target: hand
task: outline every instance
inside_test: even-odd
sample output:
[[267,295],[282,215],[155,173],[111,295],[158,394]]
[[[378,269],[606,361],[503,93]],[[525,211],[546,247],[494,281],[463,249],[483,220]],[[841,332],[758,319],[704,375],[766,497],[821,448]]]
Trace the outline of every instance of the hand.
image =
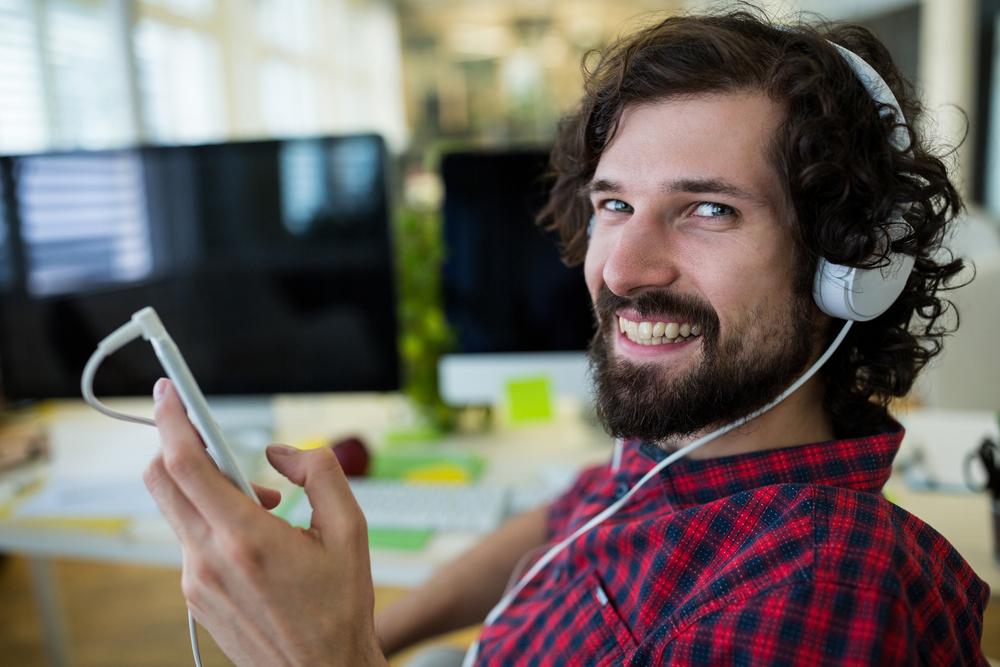
[[[281,446],[269,446],[267,456],[274,468],[304,489],[314,510],[309,530],[295,528],[256,505],[225,478],[209,458],[170,381],[160,379],[155,389],[155,419],[162,439],[162,451],[145,471],[144,482],[181,542],[183,555],[182,592],[195,619],[211,633],[222,650],[238,665],[386,665],[374,634],[373,612],[374,600],[365,521],[334,455],[327,447],[304,452]],[[257,490],[265,507],[277,502],[275,491]]]

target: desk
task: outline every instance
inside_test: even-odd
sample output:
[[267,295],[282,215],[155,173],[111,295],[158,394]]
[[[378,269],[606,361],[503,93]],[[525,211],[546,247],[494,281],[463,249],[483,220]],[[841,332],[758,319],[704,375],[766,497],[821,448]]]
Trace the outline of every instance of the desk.
[[[52,558],[79,558],[135,564],[181,567],[180,547],[165,521],[159,516],[134,520],[114,531],[74,530],[65,526],[8,519],[0,520],[0,551],[24,554],[31,559],[33,583],[46,631],[46,644],[52,665],[68,665],[57,591],[51,573]],[[557,418],[551,422],[519,427],[498,427],[483,433],[447,436],[433,446],[441,451],[456,450],[476,453],[487,460],[484,482],[523,487],[530,492],[548,468],[566,470],[609,458],[612,440],[595,425],[580,417],[579,407],[572,400],[557,404]],[[356,434],[376,448],[386,442],[389,430],[408,424],[413,418],[401,396],[391,395],[278,396],[273,399],[274,440],[291,444],[317,438],[330,439]],[[433,537],[427,548],[417,553],[372,551],[373,579],[377,586],[406,587],[418,585],[440,566],[470,545],[475,536],[440,534]],[[88,429],[134,433],[137,441],[155,437],[155,432],[144,426],[115,423],[79,401],[60,401],[47,405],[36,418],[45,425],[73,423],[70,432],[79,434]],[[151,401],[144,399],[107,400],[111,408],[130,414],[151,414]],[[255,481],[279,488],[287,487],[287,481],[263,466]]]
[[[448,436],[433,444],[436,450],[474,452],[487,460],[483,481],[518,488],[526,492],[544,483],[538,476],[557,468],[565,475],[582,465],[610,458],[611,438],[579,416],[578,407],[570,401],[560,403],[555,421],[520,427],[498,427],[483,433]],[[9,520],[0,522],[0,549],[44,557],[66,556],[179,567],[181,562],[178,543],[164,520],[159,516],[133,521],[119,532],[90,532]],[[404,400],[396,395],[353,395],[349,396],[277,396],[273,402],[274,438],[277,442],[296,443],[318,438],[328,439],[356,434],[374,447],[384,446],[389,430],[412,419]],[[373,553],[373,575],[377,584],[412,587],[423,581],[434,569],[470,544],[472,535],[440,535],[432,539],[427,549],[416,554],[377,551]],[[155,432],[145,426],[115,423],[78,401],[59,401],[47,408],[39,419],[44,422],[72,421],[74,434],[88,427],[136,433],[136,438],[155,439]],[[149,414],[152,408],[147,400],[132,399],[107,402],[110,407],[131,414]],[[290,484],[263,464],[253,481],[285,490]]]
[[[68,657],[62,652],[61,623],[56,591],[49,573],[51,558],[64,557],[179,567],[181,552],[162,518],[138,522],[118,532],[101,533],[25,524],[9,520],[0,521],[0,550],[25,554],[32,558],[36,594],[43,610],[53,664],[68,664]],[[610,439],[594,425],[581,418],[578,408],[570,402],[559,404],[555,421],[533,426],[496,428],[487,433],[447,437],[437,445],[443,449],[458,448],[478,453],[488,460],[486,480],[499,483],[524,482],[548,466],[567,467],[608,460],[611,450]],[[275,397],[274,413],[276,441],[295,443],[310,438],[359,434],[371,444],[384,443],[388,430],[411,419],[404,401],[395,395],[368,395],[331,398],[324,396]],[[893,478],[887,489],[895,501],[932,525],[955,545],[995,593],[1000,593],[1000,569],[991,558],[987,498],[970,494],[915,493]],[[444,535],[434,538],[426,551],[416,554],[372,552],[373,578],[378,586],[411,586],[423,580],[432,570],[468,545],[470,537]],[[58,403],[43,416],[48,420],[76,419],[100,429],[108,420],[77,401]],[[115,408],[148,415],[150,401],[129,400],[112,402]],[[264,474],[262,482],[275,481]]]

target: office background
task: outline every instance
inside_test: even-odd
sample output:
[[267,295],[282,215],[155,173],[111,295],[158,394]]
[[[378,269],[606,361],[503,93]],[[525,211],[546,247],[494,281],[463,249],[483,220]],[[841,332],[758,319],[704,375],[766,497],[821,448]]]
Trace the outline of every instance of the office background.
[[[173,146],[370,133],[383,137],[387,148],[390,216],[415,208],[438,209],[443,193],[440,155],[461,150],[546,149],[559,119],[576,101],[582,81],[581,58],[618,35],[666,13],[728,4],[695,0],[609,2],[560,0],[504,3],[465,0],[0,0],[0,155],[153,146]],[[959,253],[969,248],[985,256],[996,248],[1000,205],[1000,89],[995,40],[1000,0],[763,0],[757,4],[778,18],[821,16],[862,22],[885,40],[904,73],[916,83],[927,105],[927,133],[942,150],[971,208],[973,234],[957,239]],[[0,224],[0,285],[20,282],[38,296],[59,293],[58,281],[72,285],[76,277],[59,267],[43,268],[46,258],[73,247],[79,271],[110,271],[84,265],[91,261],[115,264],[108,284],[144,280],[156,274],[161,248],[142,235],[164,224],[153,210],[143,222],[127,211],[100,230],[53,215]],[[422,268],[402,264],[401,295],[419,305],[426,295],[408,296],[407,278]],[[403,316],[402,336],[422,322]],[[9,197],[19,186],[12,179],[3,188]],[[396,247],[405,260],[407,238]],[[203,252],[192,245],[175,252]],[[124,165],[138,174],[150,168]]]
[[[295,135],[374,131],[384,136],[395,152],[420,151],[437,142],[545,142],[551,138],[557,119],[575,101],[581,85],[580,56],[645,19],[641,15],[725,5],[694,0],[491,2],[482,0],[10,0],[0,1],[0,153],[11,154],[57,148],[102,148],[143,143],[191,143]],[[960,114],[946,107],[954,105],[969,112],[973,131],[961,150],[960,170],[981,194],[994,176],[989,120],[998,106],[992,103],[993,37],[998,9],[995,0],[763,0],[757,4],[780,16],[812,11],[833,19],[861,20],[882,36],[940,118],[940,138],[951,144],[964,134]]]

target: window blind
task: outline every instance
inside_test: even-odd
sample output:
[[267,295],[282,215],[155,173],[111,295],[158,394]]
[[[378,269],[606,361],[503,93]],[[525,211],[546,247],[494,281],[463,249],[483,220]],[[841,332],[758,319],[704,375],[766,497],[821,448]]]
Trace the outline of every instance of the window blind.
[[222,139],[225,135],[223,104],[224,90],[219,49],[215,41],[195,29],[170,25],[153,19],[142,19],[134,30],[134,43],[139,89],[142,100],[144,131],[149,140],[159,143],[189,143]]
[[0,152],[8,154],[41,150],[47,144],[46,115],[33,7],[30,0],[0,0]]
[[100,147],[126,144],[132,141],[128,102],[121,57],[116,48],[115,23],[112,16],[113,7],[110,0],[48,0],[44,4],[43,53],[51,94],[54,145],[71,147]]

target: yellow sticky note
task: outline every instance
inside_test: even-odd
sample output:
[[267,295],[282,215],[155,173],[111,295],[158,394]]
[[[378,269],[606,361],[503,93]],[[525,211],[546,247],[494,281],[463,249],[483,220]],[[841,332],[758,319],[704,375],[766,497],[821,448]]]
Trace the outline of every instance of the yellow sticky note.
[[549,377],[543,376],[535,377],[525,377],[509,380],[506,385],[506,393],[510,419],[512,423],[550,420],[554,414]]
[[307,450],[318,449],[324,446],[327,446],[331,444],[329,438],[315,437],[308,437],[294,444],[295,447],[301,450]]
[[118,535],[131,525],[131,519],[118,517],[54,517],[37,517],[18,519],[16,525],[59,530],[67,530],[106,535]]
[[432,465],[420,467],[409,471],[404,475],[403,479],[409,482],[424,483],[447,483],[466,484],[471,482],[472,480],[467,470],[458,466],[446,464]]

